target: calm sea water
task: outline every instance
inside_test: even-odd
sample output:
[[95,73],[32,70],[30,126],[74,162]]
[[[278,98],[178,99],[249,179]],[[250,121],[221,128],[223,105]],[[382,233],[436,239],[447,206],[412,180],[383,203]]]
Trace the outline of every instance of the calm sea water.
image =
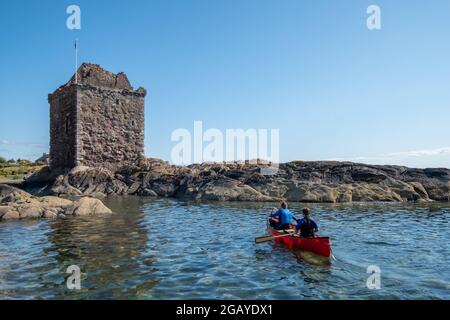
[[[131,197],[107,199],[106,204],[117,213],[105,217],[71,218],[67,220],[0,223],[0,299],[276,299],[450,299],[450,204],[411,205],[373,204],[333,205],[312,205],[315,220],[319,223],[321,234],[331,236],[335,260],[326,265],[302,254],[272,243],[254,244],[254,237],[265,234],[265,218],[272,204],[230,203],[191,203],[165,199],[153,200]],[[66,288],[67,268],[71,265],[78,265],[82,271],[81,290],[72,291]],[[369,290],[366,285],[369,265],[377,265],[381,270],[381,290]],[[301,206],[292,205],[291,209],[298,212]]]

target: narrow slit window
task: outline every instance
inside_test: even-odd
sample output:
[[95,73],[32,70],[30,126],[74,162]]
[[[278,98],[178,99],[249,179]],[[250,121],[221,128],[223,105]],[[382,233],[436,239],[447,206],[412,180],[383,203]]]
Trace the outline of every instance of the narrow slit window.
[[66,116],[65,121],[65,133],[68,134],[69,134],[69,116]]

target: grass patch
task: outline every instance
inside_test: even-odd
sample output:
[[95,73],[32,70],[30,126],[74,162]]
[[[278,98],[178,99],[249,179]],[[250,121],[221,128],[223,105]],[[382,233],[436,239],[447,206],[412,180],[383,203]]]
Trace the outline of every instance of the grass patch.
[[6,166],[0,167],[0,179],[19,180],[29,176],[35,172],[38,171],[44,167],[45,166],[39,165],[14,165],[12,166]]

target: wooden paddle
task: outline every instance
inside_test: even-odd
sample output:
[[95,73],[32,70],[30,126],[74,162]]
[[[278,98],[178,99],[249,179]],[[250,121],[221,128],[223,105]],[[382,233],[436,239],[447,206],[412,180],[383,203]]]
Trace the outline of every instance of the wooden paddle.
[[260,243],[266,242],[274,240],[278,238],[289,236],[296,232],[294,231],[296,230],[285,230],[286,234],[274,236],[269,235],[265,236],[263,236],[255,238],[255,243],[259,244]]

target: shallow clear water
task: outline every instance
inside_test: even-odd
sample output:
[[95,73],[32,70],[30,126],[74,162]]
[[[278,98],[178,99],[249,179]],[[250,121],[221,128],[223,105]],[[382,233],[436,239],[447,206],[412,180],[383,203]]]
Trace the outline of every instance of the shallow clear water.
[[[230,203],[190,203],[166,199],[154,200],[130,197],[108,199],[105,203],[115,211],[114,215],[104,217],[72,218],[64,220],[50,221],[0,223],[0,299],[113,299],[378,299],[450,299],[450,204],[411,205],[373,204],[333,205],[312,205],[314,217],[321,229],[321,235],[331,235],[335,259],[329,265],[272,243],[254,244],[254,237],[265,234],[265,217],[273,204]],[[66,268],[77,264],[82,270],[81,290],[69,290],[66,286]],[[381,270],[381,290],[369,290],[366,285],[368,265],[377,265]],[[298,212],[302,205],[292,204],[291,209]]]

